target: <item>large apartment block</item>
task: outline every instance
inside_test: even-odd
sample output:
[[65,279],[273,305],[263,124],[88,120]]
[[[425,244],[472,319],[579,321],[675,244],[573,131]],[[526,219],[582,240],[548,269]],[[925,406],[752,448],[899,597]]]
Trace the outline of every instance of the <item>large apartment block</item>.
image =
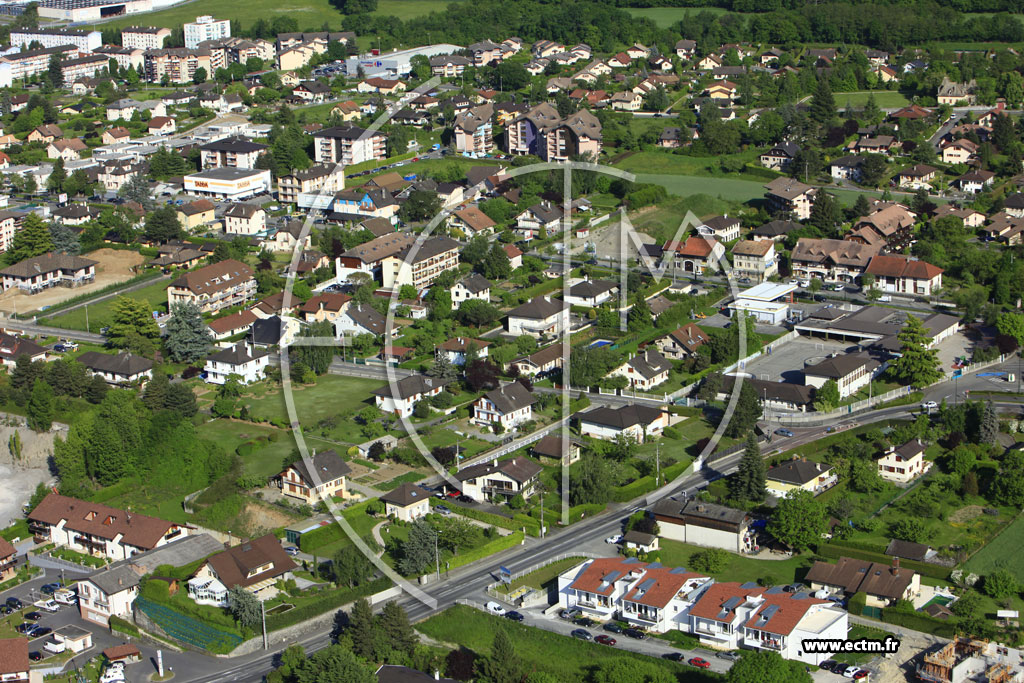
[[168,287],[167,292],[169,310],[175,303],[186,302],[195,303],[202,312],[214,312],[240,304],[255,298],[257,285],[251,267],[234,259],[228,259],[185,274],[173,281]]
[[418,290],[428,287],[442,272],[458,269],[460,244],[449,237],[433,237],[421,242],[415,242],[397,253],[384,259],[382,266],[383,286],[387,289],[396,289],[408,283]]
[[201,42],[231,37],[230,20],[215,20],[211,15],[197,16],[196,21],[183,24],[185,47],[192,49],[197,48]]
[[77,81],[93,77],[102,70],[109,68],[109,59],[107,55],[101,54],[88,55],[90,56],[81,57],[63,61],[60,65],[64,86],[69,87]]
[[479,154],[489,153],[493,148],[493,136],[491,119],[493,115],[493,105],[488,103],[468,110],[458,115],[455,120],[453,129],[457,151]]
[[166,40],[170,37],[171,33],[170,29],[161,27],[150,27],[134,26],[123,29],[121,35],[123,47],[140,49],[144,50],[157,49],[162,49]]
[[27,46],[37,41],[45,48],[50,48],[67,45],[73,45],[83,52],[90,52],[102,45],[102,35],[100,31],[82,31],[67,29],[23,29],[12,31],[9,39],[11,44],[17,46]]
[[166,74],[171,83],[192,83],[196,69],[202,68],[206,70],[207,74],[211,74],[211,58],[210,51],[206,49],[168,48],[169,49],[148,50],[144,55],[144,64],[146,80],[150,82],[160,82]]
[[16,80],[29,77],[47,70],[52,55],[56,54],[63,59],[81,56],[82,51],[74,45],[62,45],[62,46],[23,51],[0,57],[0,87],[11,87]]
[[386,155],[386,136],[379,132],[368,132],[356,126],[343,126],[324,129],[315,133],[315,159],[317,163],[341,163],[347,166],[371,160],[383,160]]
[[286,203],[297,203],[300,194],[321,192],[325,194],[332,194],[344,190],[344,168],[341,164],[319,164],[304,170],[299,170],[278,178],[279,196],[279,201]]
[[575,154],[596,158],[601,149],[602,129],[600,122],[593,114],[586,110],[576,112],[563,119],[552,104],[544,102],[516,118],[508,127],[506,131],[509,153],[516,155],[535,155],[546,161],[566,161]]

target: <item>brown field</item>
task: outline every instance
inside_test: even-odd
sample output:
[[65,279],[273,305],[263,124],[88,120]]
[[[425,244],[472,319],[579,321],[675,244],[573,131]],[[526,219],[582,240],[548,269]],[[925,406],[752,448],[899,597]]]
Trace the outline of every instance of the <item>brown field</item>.
[[82,256],[99,262],[96,268],[96,278],[92,284],[76,288],[54,287],[32,295],[23,293],[19,290],[10,290],[0,294],[0,311],[7,313],[23,313],[58,304],[68,299],[99,290],[109,285],[127,280],[137,275],[137,267],[145,261],[145,257],[134,251],[119,250],[103,248]]

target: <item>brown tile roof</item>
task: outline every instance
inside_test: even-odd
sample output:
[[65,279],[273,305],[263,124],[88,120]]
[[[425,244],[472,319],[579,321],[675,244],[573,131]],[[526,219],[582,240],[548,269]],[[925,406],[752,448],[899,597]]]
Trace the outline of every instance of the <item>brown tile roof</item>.
[[407,507],[425,500],[429,500],[430,493],[415,484],[406,482],[394,489],[378,497],[382,502],[389,503],[402,507]]
[[9,557],[15,554],[16,550],[12,544],[4,538],[0,537],[0,559]]
[[156,518],[138,514],[131,514],[123,510],[97,503],[88,502],[54,493],[50,493],[28,516],[29,520],[55,525],[64,520],[66,529],[110,540],[122,535],[122,543],[145,549],[153,549],[175,524]]
[[614,582],[635,571],[637,577],[648,565],[632,558],[617,558],[599,558],[592,561],[586,568],[573,582],[570,587],[574,589],[602,595],[610,595],[614,588]]
[[667,335],[691,352],[695,351],[709,340],[707,335],[700,327],[693,323],[687,323],[687,324],[672,332]]
[[927,262],[898,255],[877,255],[872,258],[865,271],[876,276],[909,278],[923,280],[930,280],[944,272],[941,268]]
[[210,201],[206,199],[198,199],[179,208],[179,211],[187,216],[191,216],[215,210],[215,205]]
[[132,644],[125,643],[125,644],[115,646],[105,649],[102,653],[108,660],[113,661],[130,657],[137,657],[141,656],[139,648]]
[[30,670],[29,657],[28,638],[20,637],[18,638],[0,639],[0,675],[26,673]]
[[196,295],[208,293],[213,293],[236,286],[239,281],[247,280],[253,277],[253,270],[247,265],[234,259],[227,259],[218,263],[212,264],[182,275],[171,283],[171,287],[186,289]]
[[97,265],[97,261],[59,252],[58,253],[48,252],[48,253],[21,261],[0,271],[0,275],[6,275],[19,278],[27,278],[42,274],[59,271],[73,271]]
[[346,294],[335,292],[326,292],[314,296],[301,305],[299,310],[303,313],[315,313],[319,311],[324,310],[335,312],[340,312],[344,305],[353,298]]
[[244,310],[227,316],[213,320],[207,326],[218,335],[251,326],[258,318],[251,310]]
[[[703,578],[701,574],[688,572],[684,573],[674,571],[670,568],[662,567],[658,568],[648,567],[644,577],[643,581],[623,596],[624,600],[646,605],[663,608],[679,593],[688,580],[695,578]],[[649,580],[654,580],[654,584],[644,588]],[[627,535],[635,533],[631,530]]]
[[816,562],[807,573],[806,581],[841,587],[847,593],[863,592],[891,599],[901,599],[914,576],[915,572],[905,568],[898,569],[884,564],[842,557],[834,565],[826,562]]
[[761,240],[755,241],[745,240],[735,244],[732,250],[733,255],[759,256],[764,257],[773,246],[772,240]]
[[479,349],[490,346],[492,342],[464,337],[454,337],[441,344],[438,348],[448,351],[463,352],[468,349],[471,345]]
[[455,216],[473,230],[477,232],[495,227],[495,222],[477,207],[473,206],[469,206],[459,211],[455,212]]
[[[268,579],[273,579],[295,568],[295,564],[285,552],[281,544],[273,534],[268,534],[259,538],[244,542],[209,557],[207,561],[223,584],[229,588],[237,586],[247,587]],[[269,569],[253,576],[248,576],[249,572],[268,563],[272,565]]]
[[[731,621],[734,617],[735,608],[743,604],[746,598],[761,595],[765,589],[760,587],[744,588],[741,584],[730,582],[712,584],[691,609],[690,614],[695,617],[714,620],[722,622]],[[727,602],[733,606],[727,610],[725,608]],[[734,600],[730,603],[730,598],[738,598],[739,600]]]

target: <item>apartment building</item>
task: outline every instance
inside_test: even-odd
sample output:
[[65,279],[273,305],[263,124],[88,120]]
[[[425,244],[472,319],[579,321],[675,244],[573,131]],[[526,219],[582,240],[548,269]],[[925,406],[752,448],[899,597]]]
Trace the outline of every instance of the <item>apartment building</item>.
[[251,57],[267,61],[273,60],[275,56],[273,44],[267,41],[258,39],[246,39],[235,37],[228,37],[215,40],[202,41],[197,48],[210,50],[211,56],[211,65],[213,69],[224,68],[234,63],[245,64]]
[[25,214],[11,211],[0,211],[0,252],[6,252],[12,245],[14,234],[19,230],[24,219]]
[[562,119],[553,105],[544,102],[515,118],[507,128],[506,133],[509,154],[518,155],[535,155],[546,161],[565,161],[576,154],[595,158],[600,153],[602,137],[600,121],[585,108]]
[[109,56],[102,54],[95,54],[66,60],[60,63],[61,73],[65,87],[70,87],[74,82],[94,77],[98,73],[109,67]]
[[227,38],[231,36],[230,20],[215,20],[211,15],[204,15],[196,18],[196,22],[188,22],[183,25],[185,45],[186,48],[193,49],[197,48],[201,42]]
[[760,281],[765,280],[779,272],[773,240],[765,240],[755,241],[745,240],[735,244],[732,251],[733,259],[733,267],[736,272],[744,276],[748,276]]
[[27,50],[0,57],[0,87],[12,87],[16,80],[26,78],[47,71],[51,56],[56,54],[61,58],[74,58],[82,55],[82,51],[74,45],[62,45],[56,47]]
[[460,244],[449,237],[431,237],[419,243],[414,242],[397,253],[382,259],[382,284],[385,289],[396,289],[408,283],[418,290],[428,287],[442,272],[458,269]]
[[144,69],[147,82],[159,83],[166,75],[170,82],[178,84],[193,83],[195,71],[200,68],[206,69],[207,74],[212,73],[211,54],[208,49],[199,48],[195,49],[183,48],[165,48],[154,50],[147,50],[144,54]]
[[51,493],[28,515],[29,528],[38,542],[51,543],[89,555],[117,560],[126,559],[138,553],[158,547],[189,533],[187,526],[99,504]]
[[314,165],[308,169],[296,171],[278,178],[279,202],[296,204],[300,194],[332,194],[343,190],[345,181],[344,166],[340,164],[329,163]]
[[457,151],[478,154],[486,154],[493,150],[493,135],[491,119],[493,115],[493,106],[489,103],[471,109],[456,116],[453,129]]
[[117,63],[119,68],[124,69],[144,69],[144,50],[140,48],[111,45],[104,45],[94,51],[94,54],[104,56],[107,60],[114,59]]
[[228,259],[182,275],[169,285],[167,290],[169,310],[176,302],[191,302],[196,304],[202,312],[215,312],[255,298],[256,292],[256,281],[250,266],[233,259]]
[[779,177],[764,186],[766,190],[765,196],[769,206],[769,211],[773,213],[781,212],[791,214],[795,220],[805,220],[809,218],[816,190],[812,187],[790,178]]
[[378,131],[370,132],[355,126],[344,126],[324,129],[314,133],[315,162],[320,163],[340,163],[347,166],[371,160],[383,160],[386,155],[386,136]]
[[865,270],[872,258],[878,254],[882,245],[866,245],[847,240],[800,238],[791,253],[791,264],[793,275],[800,278],[811,278],[815,277],[828,281],[855,282]]
[[133,26],[123,29],[121,33],[122,46],[128,48],[134,48],[143,50],[162,49],[166,40],[170,37],[171,33],[170,29],[162,27],[151,27]]
[[235,136],[206,144],[201,147],[201,161],[203,169],[224,168],[252,169],[256,168],[256,162],[260,155],[268,149],[267,145],[252,142],[244,138]]
[[224,213],[225,223],[225,232],[230,235],[239,235],[250,236],[262,233],[266,230],[266,213],[260,204],[240,203],[232,203]]
[[48,252],[49,253],[23,260],[0,271],[3,281],[3,291],[16,287],[29,294],[33,294],[54,286],[76,287],[94,281],[96,261],[68,254]]
[[38,42],[45,48],[72,45],[82,52],[91,52],[102,45],[102,35],[100,31],[84,31],[69,29],[51,29],[38,28],[34,29],[19,29],[11,31],[9,41],[11,45],[26,47],[34,42]]

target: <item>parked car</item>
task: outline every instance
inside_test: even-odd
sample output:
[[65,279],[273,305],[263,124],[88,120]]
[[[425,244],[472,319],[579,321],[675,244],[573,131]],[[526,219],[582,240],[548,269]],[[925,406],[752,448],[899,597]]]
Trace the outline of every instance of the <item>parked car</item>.
[[561,619],[572,620],[580,611],[574,608],[573,608],[562,610],[559,615]]
[[692,666],[699,668],[707,669],[711,667],[710,662],[700,657],[694,657],[687,661]]
[[810,281],[805,279],[806,280],[800,280],[799,282],[799,286],[803,288],[806,288],[810,286]]
[[503,615],[507,612],[504,607],[498,603],[494,601],[490,601],[486,604],[486,608],[488,612],[499,615]]
[[32,661],[41,661],[43,658],[43,654],[38,651],[31,651],[29,654],[29,659]]
[[298,547],[292,546],[287,546],[283,549],[288,555],[293,557],[298,555],[300,551]]
[[729,651],[716,652],[716,657],[725,660],[734,662],[740,660],[740,654],[736,652]]
[[606,645],[611,646],[616,645],[616,639],[608,635],[605,634],[601,634],[594,637],[595,642]]
[[812,298],[816,302],[817,302],[821,303],[826,301],[826,297],[824,295],[820,294],[814,294]]
[[843,677],[853,679],[862,669],[856,666],[852,666],[846,669],[842,672]]
[[579,626],[586,628],[590,628],[596,626],[598,623],[586,616],[580,616],[574,620],[574,623]]
[[38,638],[46,636],[52,633],[53,629],[49,627],[39,627],[33,631],[29,636],[33,638]]
[[604,540],[608,544],[618,544],[622,542],[623,535],[619,534],[608,537]]
[[452,510],[445,505],[437,505],[435,508],[436,511],[445,516],[452,514]]
[[23,622],[15,627],[15,630],[22,634],[27,635],[38,627],[35,623],[29,622]]
[[846,669],[852,667],[849,664],[841,662],[837,662],[833,668],[831,672],[842,675]]
[[571,636],[579,639],[589,641],[593,640],[593,637],[591,633],[585,629],[579,628],[575,629],[571,632]]
[[14,597],[7,597],[5,604],[14,610],[19,610],[23,608],[23,604],[18,598]]
[[641,640],[645,639],[648,635],[643,631],[638,629],[630,628],[623,632],[626,636],[634,639]]
[[853,677],[855,680],[859,680],[866,679],[870,675],[870,671],[865,669],[861,669],[855,673]]
[[685,660],[685,655],[680,652],[671,652],[671,653],[662,654],[662,658],[670,661],[681,662]]
[[53,582],[45,584],[41,587],[41,592],[47,595],[51,595],[64,586],[59,582]]
[[525,618],[524,615],[517,611],[511,611],[505,612],[504,616],[509,619],[513,621],[519,622],[523,622]]
[[776,429],[774,433],[777,435],[785,437],[793,437],[794,433],[790,430],[785,428]]
[[42,613],[37,611],[33,611],[25,614],[24,619],[33,621],[37,621],[43,617]]
[[608,632],[618,634],[622,634],[624,629],[613,621],[604,625],[603,629]]
[[457,499],[460,502],[470,504],[475,503],[474,499],[468,496],[463,494],[458,496]]
[[826,660],[819,664],[819,668],[828,671],[832,672],[837,663],[835,660]]

